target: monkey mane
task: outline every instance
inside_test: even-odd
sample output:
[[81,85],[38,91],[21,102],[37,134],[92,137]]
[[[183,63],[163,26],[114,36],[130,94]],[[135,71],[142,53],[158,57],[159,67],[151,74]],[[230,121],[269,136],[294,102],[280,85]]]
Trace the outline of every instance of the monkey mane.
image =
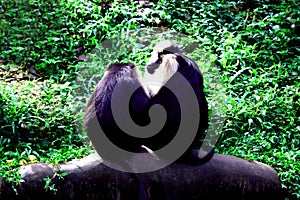
[[151,96],[152,96],[156,95],[159,91],[169,80],[178,70],[179,66],[179,64],[176,59],[177,56],[174,54],[165,54],[167,55],[163,55],[161,64],[159,66],[155,71],[153,74],[146,73],[146,80],[150,82],[153,82],[153,84],[147,85],[148,94]]
[[[97,85],[95,90],[88,101],[85,116],[85,127],[88,132],[95,133],[96,129],[94,129],[94,123],[98,123],[105,134],[114,144],[123,149],[134,152],[139,151],[142,145],[140,139],[129,135],[120,128],[115,120],[114,115],[122,118],[126,118],[130,117],[139,126],[145,125],[149,124],[148,107],[149,98],[143,89],[139,79],[139,70],[134,64],[128,63],[125,64],[117,63],[108,67],[103,77]],[[112,106],[116,106],[118,112],[113,112]],[[117,101],[117,104],[112,105],[112,101]],[[128,95],[130,95],[130,100],[128,103]],[[130,116],[127,115],[128,108]],[[110,155],[103,155],[106,156]]]
[[[124,90],[124,94],[125,93],[127,92],[125,91],[131,87],[134,87],[134,84],[138,84],[140,83],[138,78],[136,74],[138,72],[134,69],[136,68],[134,64],[130,63],[116,63],[109,66],[100,82],[97,84],[95,92],[95,96],[97,96],[97,100],[95,101],[96,105],[102,109],[102,107],[110,107],[110,102],[112,97],[113,91],[116,85],[121,83]],[[105,115],[105,113],[99,113],[99,115]],[[123,94],[118,94],[121,95]]]
[[165,80],[169,80],[170,78],[171,77],[176,73],[179,67],[179,65],[176,59],[177,56],[172,54],[169,54],[164,56],[163,65],[165,69],[166,73],[165,74]]

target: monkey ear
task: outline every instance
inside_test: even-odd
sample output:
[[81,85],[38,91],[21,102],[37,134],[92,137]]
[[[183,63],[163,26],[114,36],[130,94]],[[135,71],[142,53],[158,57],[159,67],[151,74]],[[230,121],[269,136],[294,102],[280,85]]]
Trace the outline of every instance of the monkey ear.
[[136,67],[133,63],[128,63],[128,66],[132,69]]

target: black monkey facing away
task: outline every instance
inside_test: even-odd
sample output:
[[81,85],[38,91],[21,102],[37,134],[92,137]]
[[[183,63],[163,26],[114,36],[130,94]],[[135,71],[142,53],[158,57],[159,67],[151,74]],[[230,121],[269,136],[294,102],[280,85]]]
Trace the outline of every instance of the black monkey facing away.
[[[141,148],[142,144],[142,139],[129,135],[125,132],[118,125],[114,119],[114,117],[112,109],[112,97],[117,99],[118,112],[114,114],[121,115],[120,118],[129,117],[138,125],[143,126],[148,124],[148,112],[149,98],[145,92],[143,87],[141,87],[139,69],[133,64],[114,64],[109,66],[100,82],[98,83],[94,92],[88,100],[84,120],[84,125],[89,137],[93,137],[94,134],[97,139],[101,128],[106,137],[115,145],[121,148],[121,149],[133,152],[139,152],[145,150]],[[135,171],[130,162],[130,157],[123,156],[122,154],[118,155],[112,159],[110,150],[109,148],[100,153],[101,158],[107,161],[112,162],[130,171]],[[147,194],[141,181],[137,174],[133,173],[130,173],[135,180],[137,181],[139,189],[138,200],[148,200]],[[120,90],[112,96],[117,84]],[[129,94],[131,97],[129,104],[125,101]],[[131,116],[126,116],[126,110],[129,110]],[[101,140],[100,145],[106,145]],[[91,140],[94,142],[95,138]]]
[[[170,142],[175,136],[180,125],[181,117],[181,111],[180,104],[173,92],[164,86],[170,85],[180,94],[184,93],[185,88],[182,83],[173,76],[178,71],[188,82],[193,89],[197,99],[197,105],[189,105],[192,106],[198,106],[200,113],[200,117],[198,129],[196,136],[188,149],[179,160],[192,164],[201,164],[209,161],[213,157],[214,149],[212,149],[202,158],[199,157],[197,151],[193,150],[199,148],[201,137],[202,139],[208,126],[208,104],[204,92],[203,77],[196,63],[181,53],[177,45],[169,41],[162,41],[155,46],[152,52],[149,64],[146,67],[146,76],[153,76],[155,80],[160,84],[151,85],[146,88],[151,98],[151,105],[158,104],[162,105],[165,109],[167,113],[167,119],[165,125],[161,131],[153,137],[148,139],[145,145],[151,149],[156,150],[161,148]],[[190,134],[188,131],[186,134]]]
[[[141,85],[140,80],[141,76],[138,68],[133,64],[117,64],[119,63],[109,66],[100,82],[98,83],[94,92],[88,101],[84,119],[85,127],[88,133],[94,131],[95,127],[91,124],[97,120],[105,135],[112,143],[122,149],[132,152],[138,152],[141,150],[142,142],[142,138],[134,137],[123,131],[115,121],[112,109],[112,96],[117,84],[119,88],[118,92],[114,93],[114,97],[117,101],[117,105],[118,109],[115,115],[119,115],[119,119],[131,117],[134,123],[140,126],[147,125],[149,119],[148,114],[149,98]],[[129,104],[125,101],[129,94],[131,96]],[[130,116],[126,115],[128,108],[129,110]]]

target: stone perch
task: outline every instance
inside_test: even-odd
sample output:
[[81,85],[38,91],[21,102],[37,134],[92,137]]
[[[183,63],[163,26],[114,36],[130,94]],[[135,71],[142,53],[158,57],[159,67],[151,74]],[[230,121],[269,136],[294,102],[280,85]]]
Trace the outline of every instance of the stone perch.
[[[225,155],[215,154],[213,158],[207,163],[199,166],[192,166],[180,163],[174,163],[163,169],[138,175],[138,176],[150,200],[195,200],[199,199],[204,200],[212,199],[233,200],[278,200],[283,199],[281,184],[277,172],[272,168],[262,163],[254,161],[250,162],[240,158]],[[69,162],[59,166],[60,171],[69,173],[63,179],[59,179],[55,174],[54,167],[50,164],[31,164],[20,169],[21,176],[24,181],[17,187],[18,195],[15,194],[10,184],[4,181],[0,177],[0,200],[66,200],[70,199],[87,200],[137,200],[139,191],[137,180],[129,173],[120,172],[104,165],[99,157],[93,154],[82,159]],[[44,177],[51,177],[57,191],[55,195],[53,191],[45,189]]]

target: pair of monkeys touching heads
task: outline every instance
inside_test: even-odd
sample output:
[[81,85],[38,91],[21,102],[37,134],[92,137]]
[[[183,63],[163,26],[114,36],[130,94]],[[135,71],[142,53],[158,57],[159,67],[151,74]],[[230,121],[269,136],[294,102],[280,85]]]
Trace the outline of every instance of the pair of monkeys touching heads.
[[[186,79],[194,91],[197,99],[197,105],[190,106],[198,106],[200,113],[200,118],[197,133],[188,149],[178,160],[191,164],[201,164],[207,162],[213,157],[214,151],[213,149],[202,158],[198,157],[198,152],[194,150],[199,146],[200,139],[203,137],[205,131],[208,127],[208,107],[204,92],[203,77],[197,65],[190,59],[181,53],[177,45],[169,41],[162,41],[157,44],[152,51],[150,61],[146,68],[146,74],[157,74],[154,79],[158,84],[143,86],[141,83],[141,74],[138,68],[133,64],[114,64],[109,66],[103,77],[96,87],[96,89],[87,103],[87,107],[85,115],[85,127],[88,133],[91,119],[96,117],[100,126],[108,139],[117,146],[125,150],[133,152],[138,152],[142,151],[142,146],[145,146],[153,151],[159,150],[169,143],[175,136],[178,131],[181,120],[181,112],[180,103],[174,93],[164,85],[169,84],[180,94],[185,89],[179,81],[173,76],[177,71]],[[117,84],[120,84],[123,92],[119,92],[116,96],[120,109],[129,109],[130,116],[123,116],[132,118],[133,122],[139,126],[147,126],[150,122],[149,111],[150,107],[156,104],[163,106],[166,112],[166,120],[164,126],[158,133],[151,137],[145,138],[140,138],[129,135],[119,127],[114,118],[111,106],[112,94]],[[137,88],[132,95],[128,105],[122,105],[123,97],[133,88]],[[120,111],[121,114],[126,112]],[[184,134],[192,134],[187,132]]]

